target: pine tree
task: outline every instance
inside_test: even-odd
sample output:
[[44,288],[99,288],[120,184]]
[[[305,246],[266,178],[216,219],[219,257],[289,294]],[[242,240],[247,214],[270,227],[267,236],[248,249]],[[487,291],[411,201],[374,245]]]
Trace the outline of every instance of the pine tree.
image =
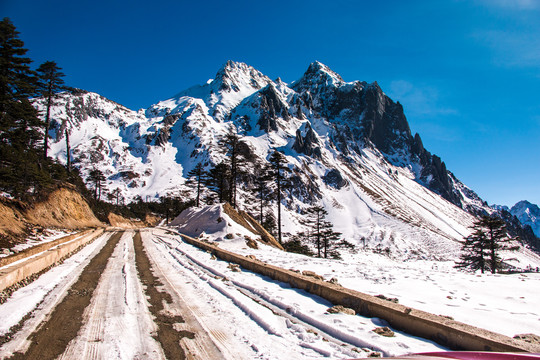
[[306,233],[302,233],[301,237],[307,238],[309,240],[314,243],[317,249],[317,256],[327,258],[340,258],[340,255],[337,251],[338,248],[344,248],[355,249],[354,245],[342,239],[342,234],[338,232],[334,231],[332,223],[326,219],[328,213],[325,208],[319,205],[310,206],[306,211],[306,215],[301,224],[308,226],[310,232]]
[[45,159],[47,158],[48,146],[48,133],[50,125],[50,109],[54,104],[54,100],[58,92],[64,90],[64,82],[62,78],[65,76],[60,70],[61,70],[54,61],[47,61],[39,66],[37,70],[38,76],[38,93],[45,99],[46,107],[44,139],[43,153]]
[[237,182],[239,177],[243,171],[242,170],[245,160],[240,150],[243,143],[235,132],[232,126],[220,142],[225,147],[227,156],[229,156],[230,161],[229,162],[230,175],[229,180],[229,189],[230,203],[233,208],[236,208],[237,186]]
[[467,268],[474,271],[479,270],[483,273],[485,269],[495,273],[503,268],[503,262],[500,253],[502,251],[513,251],[518,249],[518,246],[510,246],[510,243],[517,241],[517,238],[513,238],[508,235],[505,222],[497,216],[489,216],[485,215],[475,222],[472,227],[473,233],[465,238],[462,248],[462,253],[459,261],[455,266],[459,268]]
[[89,172],[89,179],[94,185],[94,199],[99,201],[101,198],[102,190],[104,186],[103,183],[105,182],[106,178],[101,170],[95,168]]
[[333,258],[340,258],[340,256],[336,249],[345,245],[353,245],[342,240],[342,234],[333,230],[333,225],[331,222],[325,220],[321,225],[322,240],[324,253],[324,258],[332,257]]
[[484,231],[480,225],[475,224],[472,228],[474,230],[473,233],[465,238],[462,247],[462,251],[460,257],[460,261],[456,263],[455,268],[468,269],[474,271],[479,270],[483,273],[488,270],[486,258],[487,240]]
[[324,219],[328,213],[321,205],[315,205],[317,206],[312,206],[306,210],[307,214],[302,223],[310,228],[310,231],[307,237],[313,241],[317,249],[317,256],[320,258],[322,254],[323,246],[323,227]]
[[38,155],[38,145],[42,137],[40,131],[42,124],[38,117],[37,112],[28,99],[35,94],[35,74],[30,68],[31,60],[25,56],[28,50],[24,48],[24,42],[18,38],[19,33],[8,18],[4,18],[0,23],[0,188],[10,192],[14,195],[20,197],[33,187],[35,191],[41,184],[40,182],[48,177],[44,171]]
[[24,56],[28,50],[24,48],[24,42],[18,38],[19,33],[11,22],[9,18],[4,18],[0,23],[0,117],[3,126],[4,116],[9,113],[11,105],[15,102],[25,99],[34,94],[35,88],[35,73],[29,68],[32,60]]
[[208,177],[206,172],[203,167],[202,163],[198,163],[187,175],[189,180],[185,184],[193,188],[196,192],[196,207],[199,207],[200,203],[200,197],[203,190],[204,185],[207,181]]
[[281,153],[275,150],[269,158],[270,164],[270,175],[274,181],[276,186],[275,196],[277,200],[277,212],[278,216],[277,220],[278,234],[278,240],[281,245],[282,241],[281,216],[281,204],[282,200],[283,192],[290,187],[290,183],[289,178],[286,174],[290,173],[290,169],[285,165],[287,164],[285,156]]
[[68,172],[72,171],[71,170],[71,150],[69,136],[69,132],[67,128],[65,130],[66,149],[66,161],[67,159],[66,167]]
[[229,196],[229,188],[230,170],[228,164],[222,162],[217,165],[209,170],[207,175],[208,175],[206,182],[207,187],[216,193],[218,197],[219,203],[223,203],[225,201],[230,201]]
[[255,171],[255,176],[254,187],[250,190],[258,200],[259,204],[259,223],[262,224],[264,223],[264,211],[268,203],[272,196],[271,190],[268,185],[272,179],[270,176],[267,168],[257,168]]

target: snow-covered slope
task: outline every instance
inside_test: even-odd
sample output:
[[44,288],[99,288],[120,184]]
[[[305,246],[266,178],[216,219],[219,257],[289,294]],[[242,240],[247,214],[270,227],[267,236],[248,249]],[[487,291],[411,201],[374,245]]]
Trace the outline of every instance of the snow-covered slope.
[[[299,232],[301,215],[309,205],[322,204],[329,213],[329,219],[348,241],[412,257],[448,258],[456,255],[460,246],[457,241],[467,235],[474,220],[473,214],[493,211],[470,189],[453,176],[440,158],[424,149],[419,134],[412,135],[401,105],[388,98],[376,83],[346,82],[337,74],[319,62],[312,63],[300,79],[289,85],[278,79],[274,81],[248,65],[229,61],[206,84],[190,88],[143,111],[135,112],[95,94],[82,91],[62,94],[53,110],[52,142],[50,154],[62,161],[66,160],[65,133],[69,133],[72,160],[86,178],[93,167],[102,170],[107,178],[106,188],[110,192],[118,188],[128,201],[140,195],[144,200],[161,196],[191,196],[184,184],[188,172],[201,162],[207,170],[227,158],[218,142],[231,130],[237,133],[244,144],[244,153],[249,159],[248,173],[240,178],[238,201],[242,209],[255,213],[257,201],[249,190],[253,185],[257,170],[266,165],[272,152],[277,149],[285,154],[294,185],[284,200],[283,230],[287,236]],[[44,108],[39,99],[35,106]],[[270,207],[276,212],[275,201]]]

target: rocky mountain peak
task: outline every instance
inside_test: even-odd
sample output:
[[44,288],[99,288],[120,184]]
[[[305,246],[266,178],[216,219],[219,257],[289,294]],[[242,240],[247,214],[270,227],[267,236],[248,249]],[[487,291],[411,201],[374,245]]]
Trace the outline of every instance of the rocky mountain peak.
[[323,87],[323,88],[330,87],[339,87],[345,83],[341,76],[333,71],[327,66],[317,61],[311,63],[306,71],[300,79],[293,84],[293,88],[297,91],[308,90],[313,93],[317,93],[318,88]]
[[241,92],[242,90],[251,89],[255,91],[260,89],[272,82],[271,79],[266,76],[254,68],[244,63],[228,60],[218,71],[212,83],[219,85],[219,90],[230,92]]
[[537,237],[540,237],[540,209],[537,205],[533,204],[528,201],[523,200],[517,203],[510,209],[510,213],[518,218],[521,223],[525,225],[529,225]]

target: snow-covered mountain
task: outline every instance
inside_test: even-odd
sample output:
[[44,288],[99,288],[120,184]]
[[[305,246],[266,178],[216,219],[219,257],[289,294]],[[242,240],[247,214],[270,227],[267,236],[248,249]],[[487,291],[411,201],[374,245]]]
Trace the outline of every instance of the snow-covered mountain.
[[[256,169],[267,163],[271,153],[277,149],[285,154],[295,185],[284,203],[283,230],[292,234],[296,233],[303,210],[316,203],[323,205],[329,213],[328,217],[348,241],[370,247],[389,250],[412,257],[453,257],[460,247],[457,241],[467,235],[474,220],[473,214],[492,212],[491,208],[449,171],[441,159],[424,148],[419,134],[412,135],[401,104],[387,97],[377,83],[347,82],[323,64],[314,61],[297,81],[287,84],[279,79],[273,80],[246,64],[228,61],[207,84],[190,88],[145,110],[135,112],[93,93],[82,91],[61,94],[53,110],[51,155],[66,162],[66,132],[69,136],[72,160],[86,178],[92,169],[98,168],[106,175],[108,191],[119,189],[126,200],[155,198],[165,195],[186,196],[184,183],[188,172],[201,162],[207,169],[226,159],[218,141],[232,129],[246,145],[244,151],[252,166],[247,167],[252,173],[242,176],[238,202],[243,209],[254,212],[256,202],[248,190],[252,187]],[[35,103],[38,108],[43,108],[43,102],[38,99]]]
[[517,217],[523,225],[529,225],[538,238],[540,235],[540,208],[536,205],[524,200],[517,203],[509,210],[511,214]]

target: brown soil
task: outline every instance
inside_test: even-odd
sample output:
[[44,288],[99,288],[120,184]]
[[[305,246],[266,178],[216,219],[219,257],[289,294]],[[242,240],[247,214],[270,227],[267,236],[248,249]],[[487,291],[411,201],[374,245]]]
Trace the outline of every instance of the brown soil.
[[134,239],[135,257],[136,267],[141,281],[145,287],[145,292],[148,298],[150,305],[149,309],[155,319],[155,322],[158,327],[158,331],[154,338],[161,344],[167,359],[186,359],[186,355],[184,350],[180,344],[180,340],[185,337],[193,339],[195,335],[193,332],[185,331],[177,331],[174,327],[174,323],[184,323],[183,317],[177,316],[171,316],[164,312],[164,301],[170,304],[173,302],[170,294],[157,290],[163,285],[153,273],[149,259],[144,250],[140,233],[136,232]]
[[73,230],[91,227],[104,226],[95,216],[89,206],[79,193],[72,189],[64,188],[59,188],[48,195],[44,200],[29,204],[23,203],[19,201],[7,199],[0,196],[0,248],[10,248],[25,239],[32,229],[55,228]]
[[109,213],[108,218],[109,222],[111,226],[129,229],[133,229],[147,227],[152,227],[158,225],[161,219],[153,215],[147,214],[144,221],[138,220],[127,219],[120,215],[112,213]]
[[103,248],[90,262],[85,268],[76,283],[69,289],[67,294],[60,304],[58,304],[52,312],[49,319],[30,337],[31,345],[25,354],[17,353],[12,356],[11,359],[37,359],[41,360],[50,359],[54,359],[62,354],[71,340],[75,338],[83,323],[83,314],[85,309],[89,305],[94,291],[106,266],[108,261],[121,237],[123,233],[114,233]]
[[146,214],[145,219],[146,226],[150,227],[154,227],[158,225],[161,221],[162,220],[161,218],[151,214]]
[[21,236],[24,236],[27,230],[27,224],[25,223],[23,215],[14,202],[7,200],[0,196],[0,247],[10,247],[12,240]]
[[141,226],[140,222],[137,222],[127,219],[120,215],[118,215],[114,213],[109,213],[108,218],[109,224],[114,227],[118,227],[128,229],[133,229]]
[[67,229],[78,229],[86,227],[103,226],[103,224],[97,219],[87,203],[80,194],[72,190],[64,188],[60,188],[49,195],[45,201],[34,204],[25,214],[28,222],[45,227],[49,227]]
[[263,226],[259,224],[256,220],[244,211],[238,211],[233,208],[228,202],[223,205],[223,210],[232,220],[241,225],[247,229],[255,234],[260,236],[263,243],[270,245],[279,249],[284,250],[277,240],[269,233],[265,230]]

